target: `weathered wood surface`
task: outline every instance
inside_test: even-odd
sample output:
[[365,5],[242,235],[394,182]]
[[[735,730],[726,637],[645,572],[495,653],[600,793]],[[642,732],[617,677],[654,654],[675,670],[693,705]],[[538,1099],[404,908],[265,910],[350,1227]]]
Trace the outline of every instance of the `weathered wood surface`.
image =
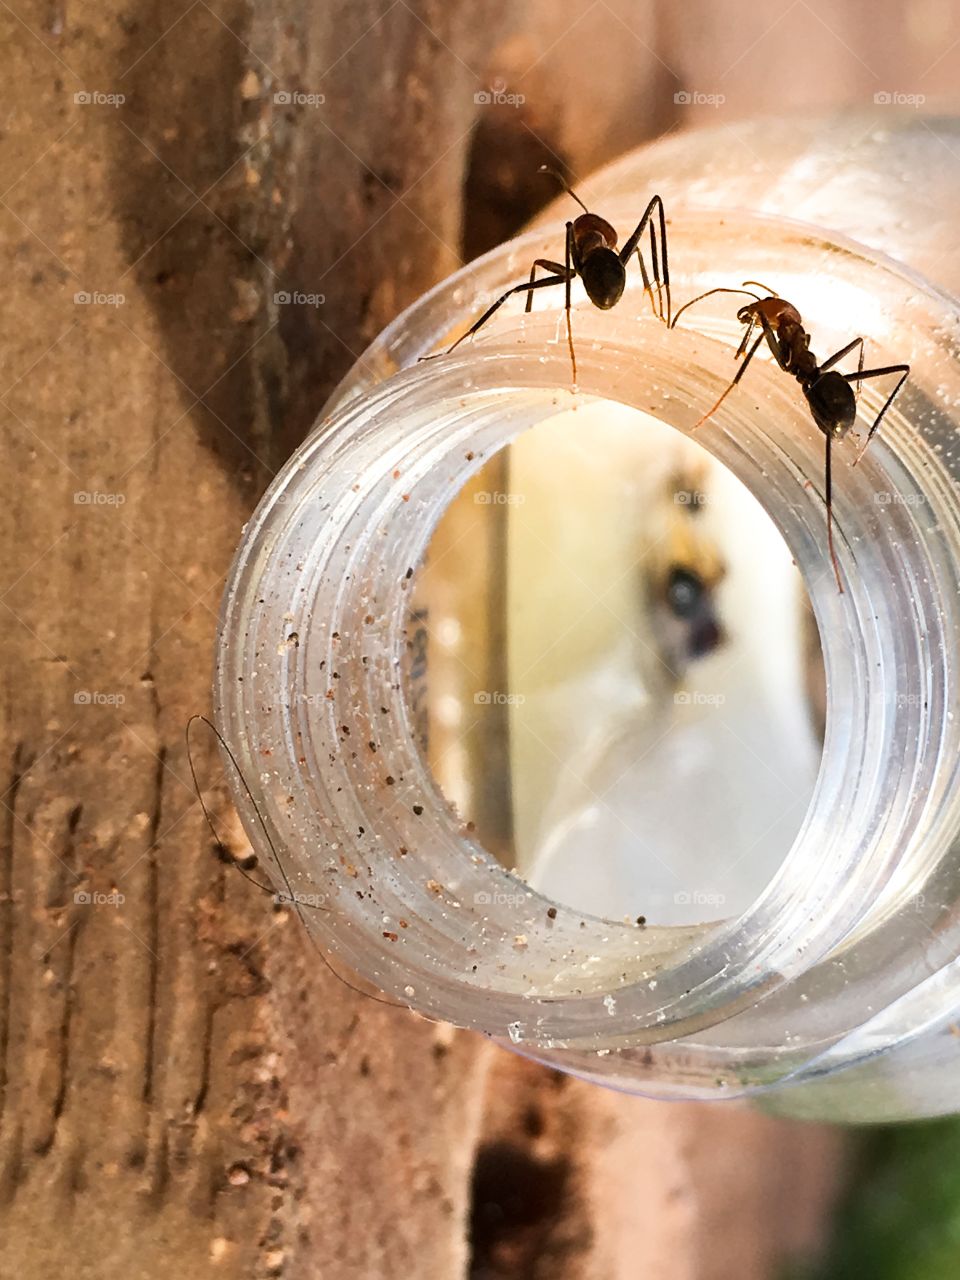
[[[960,33],[947,7],[930,5],[927,25],[893,14],[897,39],[888,39],[873,5],[767,7],[621,0],[617,4],[337,0],[325,4],[28,0],[0,10],[6,68],[2,166],[2,451],[3,856],[0,865],[0,1274],[22,1277],[379,1276],[768,1277],[784,1254],[816,1243],[836,1176],[837,1136],[736,1111],[658,1105],[589,1090],[493,1052],[482,1042],[361,1001],[319,970],[296,925],[214,858],[191,787],[182,741],[186,717],[207,705],[215,611],[228,559],[259,491],[364,345],[386,321],[459,260],[515,230],[551,192],[522,176],[553,155],[579,174],[683,118],[672,97],[680,86],[725,94],[737,110],[852,99],[885,88],[934,93],[955,79],[956,53],[924,72]],[[490,1216],[489,1193],[519,1171],[533,1182],[515,1221]],[[473,95],[497,75],[527,100],[521,108],[478,106]],[[281,306],[274,295],[293,289],[326,296],[322,306]],[[475,1256],[467,1242],[474,1169],[479,1190]],[[275,99],[294,92],[325,95],[323,107]],[[123,294],[122,304],[74,301],[79,294]],[[77,94],[125,95],[124,103],[74,100]]]

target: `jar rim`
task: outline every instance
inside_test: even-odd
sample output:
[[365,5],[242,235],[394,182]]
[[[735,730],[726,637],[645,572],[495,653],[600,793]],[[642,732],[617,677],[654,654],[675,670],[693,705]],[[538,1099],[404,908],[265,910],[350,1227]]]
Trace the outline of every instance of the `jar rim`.
[[[922,554],[929,541],[910,507],[898,507],[883,534],[900,542],[900,558],[864,536],[855,506],[884,484],[913,484],[930,459],[921,439],[905,451],[899,436],[913,434],[901,407],[886,426],[884,444],[857,469],[855,492],[838,498],[839,550],[850,589],[842,600],[822,577],[825,525],[818,497],[797,480],[820,450],[802,399],[780,370],[762,364],[698,438],[753,489],[775,519],[808,579],[828,669],[828,726],[820,779],[801,834],[771,885],[741,918],[682,933],[682,946],[671,948],[662,932],[595,920],[582,929],[562,904],[547,930],[540,896],[526,890],[523,907],[481,921],[457,898],[404,897],[396,859],[371,862],[368,907],[309,919],[309,928],[367,978],[428,1013],[538,1046],[611,1044],[675,1039],[728,1018],[791,981],[860,930],[885,884],[903,878],[925,809],[907,796],[902,778],[931,793],[942,785],[947,757],[929,748],[922,726],[948,703],[948,673],[927,658],[949,639],[942,589],[954,560],[931,569]],[[556,312],[538,310],[518,322],[505,317],[489,336],[369,390],[369,372],[338,392],[338,406],[286,465],[251,521],[224,596],[217,677],[217,721],[248,775],[260,776],[264,749],[271,751],[273,779],[256,793],[278,846],[290,848],[289,814],[275,800],[280,791],[329,806],[321,821],[300,815],[298,836],[335,846],[341,865],[354,825],[373,835],[380,818],[365,760],[342,771],[342,715],[352,706],[371,711],[380,696],[395,711],[397,771],[430,799],[430,834],[445,859],[459,858],[457,884],[469,888],[471,865],[490,877],[509,876],[453,823],[432,791],[395,687],[402,635],[403,582],[453,493],[490,452],[569,397],[569,363]],[[696,331],[664,331],[645,316],[574,310],[583,393],[640,407],[687,432],[706,396],[729,379],[729,345],[709,333],[731,333],[731,325],[710,319]],[[902,306],[913,302],[928,336],[943,319],[941,299],[908,271],[848,243],[778,218],[744,218],[724,241],[729,260],[756,261],[756,232],[776,228],[776,250],[790,254],[792,280],[810,282],[814,263],[829,259],[832,281],[849,285],[866,264]],[[434,289],[385,331],[363,359],[367,371],[409,363],[471,306],[479,284],[517,276],[517,257],[544,239],[538,231],[497,250]],[[320,665],[331,663],[344,636],[360,637],[348,596],[359,582],[384,615],[377,639],[387,654],[324,698],[325,731],[314,724]],[[404,962],[381,923],[413,905],[424,941],[414,963]],[[897,587],[915,593],[913,617],[927,638],[926,656],[878,605]],[[326,620],[299,626],[297,647],[277,655],[276,623],[305,596]],[[683,212],[671,225],[671,236],[693,243],[719,216]],[[307,743],[308,755],[336,777],[305,787],[297,772]],[[463,952],[432,973],[426,957],[459,938]],[[709,276],[707,245],[701,245],[684,283]],[[411,820],[379,831],[381,844],[401,845]],[[915,421],[925,415],[920,376],[908,395]],[[258,827],[239,788],[237,804],[254,844]],[[276,598],[258,613],[265,578],[272,573]],[[585,968],[572,957],[581,943],[597,963]],[[900,806],[889,804],[895,774]],[[331,884],[329,866],[315,883]],[[877,662],[885,684],[877,697]],[[391,477],[404,475],[403,494]]]

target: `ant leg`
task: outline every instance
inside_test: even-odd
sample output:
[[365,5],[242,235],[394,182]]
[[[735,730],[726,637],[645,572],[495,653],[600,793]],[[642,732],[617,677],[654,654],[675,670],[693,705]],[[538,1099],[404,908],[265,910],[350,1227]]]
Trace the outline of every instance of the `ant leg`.
[[465,339],[474,335],[494,314],[508,299],[518,293],[563,284],[565,280],[564,274],[558,274],[531,282],[527,281],[512,287],[508,290],[489,307],[477,321],[448,348],[444,351],[420,357],[421,361],[432,359],[452,353]]
[[[544,259],[536,259],[531,268],[529,280],[531,287],[535,280],[536,271],[538,267],[556,274],[561,274],[565,273],[566,269],[563,264]],[[525,314],[530,312],[532,308],[532,294],[528,292],[525,310]]]
[[761,325],[763,332],[761,336],[765,339],[776,362],[781,369],[796,376],[795,371],[789,366],[790,351],[785,356],[783,346],[777,332],[763,313],[760,312],[755,321]]
[[669,329],[672,316],[672,304],[668,260],[666,224],[664,207],[661,199],[659,203],[659,215],[661,250],[663,269],[663,280],[667,303],[666,325]]
[[734,358],[736,360],[741,358],[746,350],[758,322],[753,316],[746,325],[742,339],[735,353]]
[[861,383],[866,380],[886,375],[897,373],[901,375],[877,416],[868,433],[867,438],[856,457],[853,465],[857,464],[879,427],[883,418],[900,390],[910,371],[910,367],[907,363],[863,371],[861,368],[857,373],[843,375],[846,381]]
[[658,317],[657,309],[654,294],[641,252],[638,246],[637,252],[638,262],[643,285],[643,291],[649,298],[653,315],[658,318],[662,318],[662,314]]
[[830,434],[825,432],[825,457],[824,488],[827,517],[828,549],[834,571],[839,593],[843,595],[843,587],[834,546],[833,530],[834,526],[832,507],[832,438]]
[[[862,380],[863,372],[865,347],[863,337],[857,337],[823,363],[820,367],[821,374],[829,369],[843,358],[859,345],[859,354],[857,378]],[[859,402],[860,386],[859,380],[856,386],[855,397]]]
[[736,386],[742,378],[750,362],[756,354],[765,339],[766,334],[760,334],[753,344],[732,381],[716,402],[694,425],[693,430],[697,429],[713,415],[729,394]]
[[573,244],[573,224],[569,221],[566,225],[565,263],[565,309],[568,343],[571,360],[573,385],[575,392],[577,381],[577,371],[575,354],[572,335],[571,310],[571,290],[572,280],[575,274],[572,266]]
[[652,314],[657,318],[663,320],[662,298],[658,276],[657,258],[654,232],[652,225],[650,229],[651,241],[651,248],[655,283],[651,284],[651,279],[647,272],[641,249],[638,243],[636,250],[639,268],[643,285],[643,293],[649,298]]
[[[660,234],[660,246],[663,271],[662,283],[667,302],[667,313],[666,320],[667,326],[671,327],[672,313],[665,214],[663,202],[659,195],[653,195],[637,227],[624,244],[619,255],[622,263],[626,265],[640,241],[655,210],[657,211]],[[655,274],[659,275],[658,268],[654,262]]]
[[673,318],[670,327],[676,327],[678,321],[683,312],[700,301],[710,296],[721,293],[743,295],[752,297],[756,301],[763,301],[760,297],[748,290],[725,287],[716,287],[702,293],[689,300],[681,307]]
[[[660,267],[657,250],[657,242],[654,224],[650,222],[649,231],[651,258],[651,269],[657,300],[657,312],[659,320],[664,320],[663,305],[663,292],[660,275]],[[638,243],[637,251],[638,257],[642,254]]]
[[846,347],[842,347],[820,365],[820,372],[824,374],[846,356],[859,344],[860,350],[860,366],[857,374],[849,374],[850,378],[859,378],[863,373],[863,338],[855,338],[851,342],[847,343]]
[[862,337],[859,341],[860,345],[858,363],[858,379],[855,385],[855,400],[858,406],[863,379],[864,367],[865,347]]
[[[654,197],[657,203],[659,230],[660,245],[663,273],[663,287],[666,297],[667,311],[665,322],[669,329],[672,316],[672,306],[668,258],[666,222],[664,206],[661,197]],[[654,265],[656,269],[655,255],[656,251],[654,241]],[[651,240],[654,240],[651,227]]]
[[860,361],[858,375],[863,373],[863,362],[864,340],[861,336],[853,340],[820,365],[820,371],[825,372],[842,359],[848,354],[859,344],[860,348]]

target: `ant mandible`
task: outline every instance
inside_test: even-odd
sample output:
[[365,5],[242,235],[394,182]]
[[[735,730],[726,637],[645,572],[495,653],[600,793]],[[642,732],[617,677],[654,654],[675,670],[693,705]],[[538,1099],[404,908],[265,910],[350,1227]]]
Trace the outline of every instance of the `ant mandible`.
[[[742,378],[751,360],[765,340],[781,369],[793,376],[800,385],[816,424],[825,437],[825,463],[824,490],[827,515],[828,546],[839,592],[843,590],[833,539],[831,444],[843,439],[855,424],[860,383],[870,379],[896,373],[901,375],[873,423],[854,463],[861,457],[910,371],[909,364],[899,364],[864,370],[864,338],[857,337],[821,364],[809,349],[810,339],[797,309],[766,286],[755,281],[745,281],[742,289],[717,288],[706,291],[683,305],[671,323],[672,328],[686,309],[710,295],[720,293],[744,294],[755,300],[738,311],[737,318],[746,328],[734,358],[745,357],[734,378],[716,402],[694,425],[695,430],[711,417]],[[858,372],[844,374],[832,368],[859,345]],[[751,337],[759,325],[761,332],[748,350]],[[768,296],[762,297],[746,286],[766,290]]]
[[[672,318],[665,213],[660,195],[652,196],[639,223],[621,249],[617,250],[618,234],[614,227],[600,215],[590,212],[559,172],[543,164],[538,172],[551,174],[584,211],[566,224],[565,263],[538,257],[531,266],[529,280],[508,289],[445,351],[421,359],[449,354],[465,340],[475,334],[511,296],[523,292],[527,294],[525,313],[531,312],[534,290],[564,285],[566,325],[573,380],[576,386],[577,371],[571,324],[571,286],[574,278],[581,277],[590,303],[602,310],[609,310],[621,299],[626,283],[626,265],[636,250],[645,294],[649,295],[654,313],[670,327]],[[649,225],[653,286],[647,273],[639,243]],[[660,245],[659,255],[653,214],[658,214]],[[551,272],[547,277],[536,280],[537,268]]]

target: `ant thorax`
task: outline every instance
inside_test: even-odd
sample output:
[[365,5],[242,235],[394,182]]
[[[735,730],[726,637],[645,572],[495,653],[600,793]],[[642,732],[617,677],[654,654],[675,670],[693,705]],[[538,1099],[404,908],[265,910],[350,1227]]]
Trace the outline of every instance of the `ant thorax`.
[[803,381],[815,378],[819,372],[818,361],[809,348],[809,335],[800,322],[784,316],[780,322],[777,334],[780,344],[784,369]]

